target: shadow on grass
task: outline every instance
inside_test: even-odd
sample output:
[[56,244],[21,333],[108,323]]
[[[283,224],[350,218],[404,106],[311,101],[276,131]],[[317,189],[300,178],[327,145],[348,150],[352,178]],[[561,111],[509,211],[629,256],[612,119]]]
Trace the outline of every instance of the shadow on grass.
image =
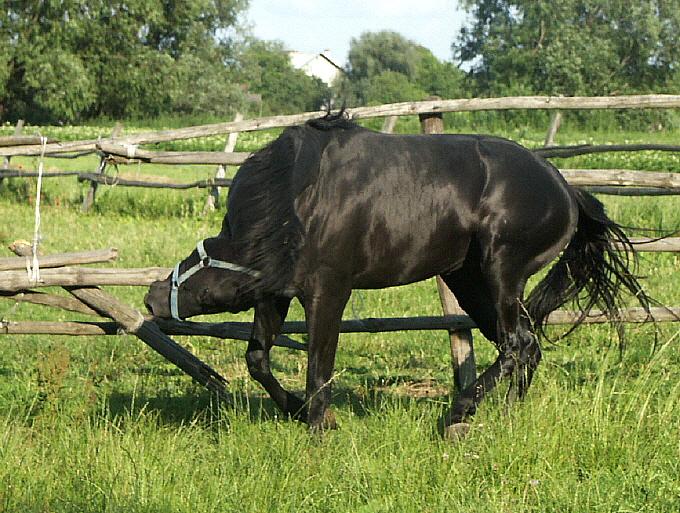
[[[133,417],[143,412],[155,412],[163,424],[185,424],[200,421],[210,422],[220,418],[220,412],[226,409],[248,415],[253,423],[265,422],[281,418],[282,414],[273,401],[264,391],[251,393],[240,391],[233,391],[227,400],[221,400],[207,391],[197,388],[179,395],[173,395],[169,393],[154,395],[141,393],[137,394],[114,392],[108,396],[108,412],[112,419]],[[448,403],[451,395],[440,384],[436,384],[431,380],[423,380],[401,379],[397,376],[379,376],[364,380],[364,384],[360,387],[336,386],[333,391],[332,409],[351,411],[354,416],[361,417],[373,415],[388,404],[394,407],[405,407],[422,402],[435,402]],[[298,397],[302,397],[304,391],[292,390]]]

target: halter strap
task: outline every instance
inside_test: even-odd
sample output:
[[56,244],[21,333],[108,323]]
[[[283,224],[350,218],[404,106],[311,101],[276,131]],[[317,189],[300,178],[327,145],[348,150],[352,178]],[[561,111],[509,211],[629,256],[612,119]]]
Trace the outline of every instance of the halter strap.
[[204,241],[202,240],[197,243],[197,250],[199,257],[199,261],[181,274],[179,270],[181,262],[176,264],[173,270],[171,280],[170,303],[171,314],[174,320],[184,320],[179,316],[178,309],[178,292],[180,285],[200,270],[204,268],[218,268],[242,273],[257,278],[262,274],[258,271],[225,261],[211,258],[207,253],[204,247]]

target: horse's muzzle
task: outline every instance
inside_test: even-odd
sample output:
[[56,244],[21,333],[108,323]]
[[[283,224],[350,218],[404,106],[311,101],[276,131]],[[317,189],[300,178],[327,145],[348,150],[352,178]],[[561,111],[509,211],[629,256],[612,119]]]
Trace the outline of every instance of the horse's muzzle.
[[149,313],[158,318],[168,319],[172,317],[170,309],[170,287],[167,281],[156,281],[151,284],[147,293],[144,298],[144,303]]

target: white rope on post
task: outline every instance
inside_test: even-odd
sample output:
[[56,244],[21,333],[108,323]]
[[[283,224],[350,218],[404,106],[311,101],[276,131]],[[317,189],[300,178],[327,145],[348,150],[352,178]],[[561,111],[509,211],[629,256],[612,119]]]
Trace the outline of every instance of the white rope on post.
[[40,273],[38,255],[38,247],[40,239],[40,225],[41,221],[40,214],[40,204],[45,150],[46,150],[47,138],[41,136],[41,151],[38,168],[38,178],[36,194],[34,228],[34,233],[32,247],[32,263],[30,275],[30,280],[35,283],[40,282]]
[[130,159],[134,159],[137,149],[137,145],[133,144],[124,144],[122,145],[126,148],[127,158]]

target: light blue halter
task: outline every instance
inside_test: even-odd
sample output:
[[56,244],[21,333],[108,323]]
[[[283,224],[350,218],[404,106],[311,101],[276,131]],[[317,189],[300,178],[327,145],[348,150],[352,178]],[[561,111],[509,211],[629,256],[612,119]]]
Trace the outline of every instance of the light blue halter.
[[197,249],[199,257],[199,262],[189,268],[182,273],[179,273],[180,263],[177,263],[173,270],[171,281],[170,304],[172,319],[179,320],[184,320],[179,316],[178,309],[178,292],[180,285],[200,270],[204,268],[218,268],[243,273],[251,276],[257,278],[261,276],[261,272],[229,262],[212,258],[208,256],[204,246],[204,241],[202,240],[197,243]]

